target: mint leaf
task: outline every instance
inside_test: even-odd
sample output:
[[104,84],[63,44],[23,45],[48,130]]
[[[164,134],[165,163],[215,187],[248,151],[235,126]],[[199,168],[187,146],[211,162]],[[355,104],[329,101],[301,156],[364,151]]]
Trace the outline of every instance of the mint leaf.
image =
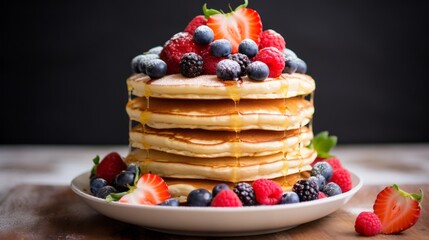
[[316,135],[313,139],[312,144],[313,148],[317,151],[318,155],[318,157],[324,158],[328,158],[333,157],[333,156],[329,154],[330,150],[334,148],[336,146],[337,142],[337,137],[335,136],[329,136],[329,135],[328,131],[323,131]]
[[129,193],[127,192],[121,192],[117,193],[112,193],[107,196],[106,199],[108,202],[117,201],[122,197],[127,194]]
[[90,177],[90,178],[94,176],[95,176],[97,167],[100,161],[100,157],[98,155],[92,160],[94,165],[93,166],[91,170]]

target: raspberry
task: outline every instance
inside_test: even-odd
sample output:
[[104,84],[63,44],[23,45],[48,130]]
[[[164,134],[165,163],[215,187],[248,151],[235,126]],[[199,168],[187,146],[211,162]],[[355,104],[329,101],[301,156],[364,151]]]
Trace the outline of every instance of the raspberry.
[[225,189],[217,194],[216,197],[214,197],[211,203],[211,206],[214,207],[241,207],[242,205],[242,203],[239,198],[234,192],[233,190],[229,189]]
[[195,77],[201,75],[203,71],[203,61],[202,57],[195,53],[191,52],[189,53],[185,53],[182,57],[179,65],[180,67],[180,72],[186,77]]
[[247,70],[247,66],[251,63],[249,59],[245,54],[237,53],[235,54],[230,54],[228,57],[229,59],[234,61],[238,63],[240,65],[241,71],[241,76],[245,76],[247,73],[246,68]]
[[202,51],[201,55],[203,59],[204,66],[203,69],[203,73],[205,74],[209,74],[216,75],[216,67],[218,63],[222,60],[227,59],[226,57],[216,57],[210,54],[210,53],[209,49]]
[[280,202],[283,193],[282,190],[281,186],[277,183],[271,180],[263,179],[257,179],[252,185],[253,188],[255,192],[256,201],[261,204],[268,205],[274,205]]
[[236,184],[233,190],[235,192],[242,202],[244,206],[251,206],[256,204],[255,194],[254,190],[250,184],[243,182],[241,182]]
[[167,63],[167,74],[179,73],[179,64],[183,54],[190,52],[194,52],[198,54],[205,48],[200,46],[194,42],[192,35],[186,32],[182,32],[174,35],[165,45],[163,49],[160,54],[160,58]]
[[262,49],[266,47],[274,47],[281,51],[283,51],[285,48],[286,44],[284,39],[280,34],[273,30],[270,29],[262,32],[261,31],[260,38],[259,49]]
[[188,24],[184,31],[190,33],[192,36],[197,28],[202,25],[206,25],[207,24],[207,20],[203,15],[199,15],[195,17],[188,23]]
[[326,196],[323,192],[319,191],[318,194],[318,199],[322,199],[327,197]]
[[301,202],[308,201],[310,201],[318,199],[318,194],[317,185],[312,181],[303,179],[296,182],[291,190],[297,193],[299,197]]
[[285,62],[284,58],[283,53],[276,48],[274,47],[267,47],[262,49],[261,49],[254,58],[253,60],[255,61],[259,61],[263,62],[268,65],[270,72],[268,76],[269,77],[276,77],[280,76],[285,66]]
[[341,168],[343,168],[341,163],[339,159],[335,158],[327,158],[329,159],[325,159],[325,162],[329,163],[332,167],[335,170]]
[[352,183],[351,176],[349,171],[343,168],[341,168],[335,170],[330,180],[330,182],[333,182],[339,185],[343,193],[349,191],[351,188],[352,190]]
[[379,234],[381,231],[382,226],[380,220],[377,215],[372,212],[361,212],[357,217],[355,223],[355,230],[358,234],[366,236],[373,236]]

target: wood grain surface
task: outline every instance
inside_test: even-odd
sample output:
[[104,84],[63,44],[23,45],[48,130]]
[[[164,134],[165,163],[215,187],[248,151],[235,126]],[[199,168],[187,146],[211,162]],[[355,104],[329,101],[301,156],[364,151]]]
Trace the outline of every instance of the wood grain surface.
[[[208,239],[204,237],[196,237],[182,236],[160,233],[117,221],[104,216],[91,209],[72,192],[68,186],[34,185],[19,185],[7,194],[0,202],[0,240],[11,239],[125,239]],[[372,185],[374,186],[364,186],[348,204],[331,215],[286,231],[270,234],[245,237],[219,238],[215,239],[344,239],[354,239],[359,237],[354,230],[354,221],[359,212],[371,209],[376,196],[385,186]],[[427,196],[422,203],[422,210],[420,219],[414,227],[400,234],[394,235],[378,235],[370,239],[428,239],[429,231],[429,201]],[[400,186],[410,192],[418,192],[419,187],[429,195],[429,184],[418,186],[414,185]]]

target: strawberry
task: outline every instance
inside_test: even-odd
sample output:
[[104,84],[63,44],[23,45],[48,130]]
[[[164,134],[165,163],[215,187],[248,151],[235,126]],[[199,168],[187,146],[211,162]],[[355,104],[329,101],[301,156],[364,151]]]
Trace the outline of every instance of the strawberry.
[[116,152],[111,152],[102,159],[100,163],[98,163],[99,158],[96,158],[93,160],[95,165],[94,164],[93,172],[95,169],[95,176],[98,178],[102,178],[108,182],[111,185],[116,175],[120,173],[121,171],[126,169],[127,167],[121,156]]
[[248,1],[246,0],[245,3],[239,6],[231,12],[225,14],[213,9],[206,9],[206,3],[203,7],[204,16],[208,17],[207,25],[213,30],[214,34],[214,40],[221,39],[227,39],[231,43],[232,47],[232,53],[238,53],[238,47],[242,40],[247,39],[252,39],[257,44],[259,44],[259,36],[262,31],[262,24],[261,19],[257,11],[247,8]]
[[207,20],[204,15],[199,15],[195,17],[188,23],[188,24],[184,31],[190,33],[192,36],[194,33],[196,28],[197,28],[202,25],[206,25],[207,24]]
[[373,207],[375,213],[381,221],[382,227],[381,232],[384,234],[393,234],[401,232],[413,226],[417,221],[420,215],[421,209],[420,203],[423,198],[423,193],[420,189],[421,194],[410,194],[402,190],[395,184],[393,186],[387,187],[378,194]]
[[126,203],[136,204],[151,205],[155,205],[163,202],[170,198],[171,198],[166,182],[159,176],[155,174],[149,174],[142,175],[135,185],[135,187],[131,189],[128,193],[122,196],[119,200],[119,202]]

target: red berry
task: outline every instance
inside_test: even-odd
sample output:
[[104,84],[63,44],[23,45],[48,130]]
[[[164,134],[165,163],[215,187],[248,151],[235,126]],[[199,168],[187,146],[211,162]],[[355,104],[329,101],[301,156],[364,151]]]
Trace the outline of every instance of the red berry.
[[380,220],[377,215],[372,212],[361,212],[357,217],[355,223],[355,230],[358,234],[366,236],[373,236],[379,234],[381,231],[382,226]]
[[211,203],[211,206],[214,207],[241,207],[242,205],[242,203],[238,196],[235,194],[233,190],[229,189],[225,189],[218,193],[213,199]]
[[330,164],[333,169],[335,170],[340,168],[344,168],[343,167],[340,160],[336,158],[332,157],[332,158],[325,159],[324,161],[325,161]]
[[274,78],[280,76],[285,66],[285,60],[283,55],[281,51],[274,47],[268,47],[261,49],[254,58],[253,61],[259,61],[263,62],[268,65],[270,72],[268,76]]
[[252,185],[253,188],[255,192],[255,197],[257,202],[261,204],[268,205],[274,205],[278,203],[281,199],[283,192],[281,186],[277,183],[271,180],[263,179],[257,179]]
[[159,175],[153,174],[148,173],[141,176],[137,183],[135,188],[125,195],[120,198],[119,202],[135,204],[151,205],[155,205],[163,202],[172,197],[171,196],[166,183]]
[[343,193],[348,191],[352,189],[352,182],[350,173],[347,169],[341,168],[334,170],[333,174],[330,180],[328,181],[333,182],[339,185]]
[[208,48],[200,53],[203,59],[203,64],[204,64],[203,68],[203,72],[204,74],[208,74],[215,75],[216,73],[216,67],[218,63],[222,60],[227,59],[227,57],[216,57],[210,54],[209,48]]
[[273,30],[269,29],[264,31],[260,34],[260,38],[259,49],[262,49],[266,47],[274,47],[281,51],[282,51],[285,49],[286,43],[284,39],[280,34]]
[[95,172],[96,177],[105,179],[110,185],[113,181],[116,175],[120,173],[121,171],[126,169],[127,167],[121,156],[116,152],[111,152],[102,159],[100,163],[96,166],[96,174]]
[[326,196],[323,192],[319,191],[318,194],[318,199],[326,198]]
[[199,15],[195,17],[188,23],[188,24],[184,31],[190,33],[192,36],[194,33],[196,28],[197,28],[202,25],[206,25],[207,24],[207,20],[204,15]]

